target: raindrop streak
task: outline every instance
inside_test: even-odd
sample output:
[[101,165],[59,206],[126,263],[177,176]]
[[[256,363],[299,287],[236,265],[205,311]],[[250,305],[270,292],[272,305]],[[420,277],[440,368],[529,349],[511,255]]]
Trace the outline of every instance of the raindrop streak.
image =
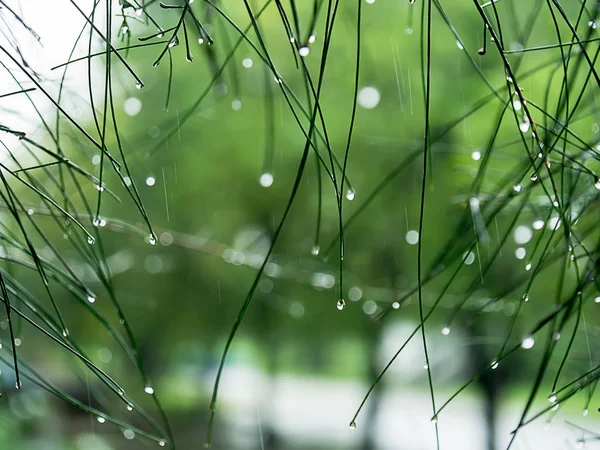
[[339,299],[336,305],[338,310],[342,311],[345,307],[345,300],[343,299]]

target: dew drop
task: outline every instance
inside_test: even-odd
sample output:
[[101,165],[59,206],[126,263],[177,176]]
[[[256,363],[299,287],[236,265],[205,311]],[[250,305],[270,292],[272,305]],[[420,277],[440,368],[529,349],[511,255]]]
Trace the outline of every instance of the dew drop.
[[91,236],[88,236],[87,241],[89,245],[91,245],[95,243],[95,238]]
[[443,329],[442,327],[441,334],[445,336],[449,335],[451,330],[450,329],[449,327],[444,327]]
[[431,421],[433,424],[437,424],[438,420],[437,415],[435,416],[431,419]]
[[537,172],[533,172],[530,177],[530,180],[533,182],[537,181],[539,178],[539,174],[538,176]]
[[201,46],[205,41],[203,37],[199,37],[198,40],[198,42]]
[[513,190],[516,194],[517,193],[521,192],[522,186],[520,183],[516,183],[515,185],[514,183]]
[[156,181],[156,179],[152,176],[148,176],[146,179],[146,185],[150,187],[155,185]]
[[266,188],[270,187],[273,183],[274,182],[274,178],[273,174],[269,173],[263,173],[259,179],[260,185]]
[[133,411],[134,408],[132,404],[127,404],[126,410],[127,409],[129,411]]
[[150,245],[156,245],[157,241],[156,237],[152,232],[148,237]]
[[299,49],[299,54],[301,57],[305,57],[309,55],[310,51],[310,48],[306,46],[304,46]]
[[65,328],[62,333],[63,337],[65,337],[65,338],[69,336],[69,334],[68,329]]
[[316,35],[317,34],[313,33],[309,36],[308,41],[311,45],[312,44],[316,41]]
[[92,226],[98,227],[100,224],[100,220],[97,218],[95,218],[92,223],[94,225]]
[[429,368],[428,364],[425,362],[423,365],[423,369],[428,370]]
[[87,301],[90,303],[95,303],[96,299],[96,297],[91,295],[88,295],[87,297]]
[[253,60],[250,58],[244,58],[242,62],[243,67],[247,68],[248,69],[252,67],[253,65]]
[[553,393],[548,397],[548,401],[551,403],[555,403],[557,400],[557,395],[554,393]]
[[154,394],[154,391],[153,387],[149,386],[147,386],[144,388],[144,392],[150,395]]
[[521,346],[522,348],[527,350],[533,348],[533,347],[535,344],[535,340],[533,336],[528,336],[522,341]]
[[98,416],[97,419],[97,421],[101,424],[105,423],[106,419],[104,417]]
[[158,442],[159,446],[164,447],[165,447],[166,443],[166,442],[162,440]]
[[346,304],[344,299],[340,299],[339,301],[338,299],[336,306],[338,310],[342,311],[345,307]]
[[481,152],[479,151],[473,151],[471,155],[472,159],[476,161],[479,161],[481,157]]
[[532,264],[530,263],[528,263],[525,268],[527,272],[528,271],[531,270],[532,266]]
[[497,361],[493,361],[491,365],[491,369],[494,370],[496,370],[498,368],[499,364]]
[[141,81],[136,82],[136,85],[135,85],[137,89],[141,89],[145,86],[144,85]]
[[460,50],[464,50],[464,48],[460,41],[457,40],[456,43],[458,49]]
[[594,187],[598,190],[600,190],[600,178],[598,177],[596,177],[595,180]]
[[15,388],[18,390],[20,390],[22,388],[22,384],[20,380],[18,380],[15,384]]
[[406,233],[405,237],[406,241],[409,245],[415,245],[418,243],[419,239],[419,233],[415,230],[410,230]]
[[595,297],[594,302],[595,300],[595,303],[599,304],[600,302],[600,296],[596,296],[598,297]]
[[347,190],[346,195],[347,200],[351,201],[354,200],[356,194],[354,189],[352,188]]
[[316,245],[314,246],[313,246],[311,250],[311,254],[314,256],[319,255],[320,251],[320,246]]
[[352,421],[349,425],[350,429],[356,429],[356,425],[355,421]]
[[589,411],[587,408],[583,410],[582,414],[584,417],[588,415]]

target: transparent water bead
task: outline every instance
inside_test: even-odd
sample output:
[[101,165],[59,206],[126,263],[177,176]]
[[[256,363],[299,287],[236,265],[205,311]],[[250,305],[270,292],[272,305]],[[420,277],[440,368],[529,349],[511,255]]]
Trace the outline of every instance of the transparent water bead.
[[273,174],[269,173],[263,173],[259,179],[260,185],[266,188],[270,187],[273,183],[274,182],[274,178]]
[[415,230],[410,230],[406,233],[405,237],[406,241],[409,245],[415,245],[418,243],[419,239],[419,235],[417,231]]
[[89,245],[91,245],[95,243],[95,239],[91,236],[88,236],[87,241]]
[[513,190],[516,194],[517,193],[521,192],[522,188],[522,185],[520,183],[516,183],[515,185],[514,183]]
[[97,421],[101,424],[105,423],[106,419],[104,417],[98,416],[97,419]]
[[445,336],[449,335],[451,330],[450,329],[449,327],[444,327],[443,329],[442,327],[441,334]]
[[144,392],[150,395],[154,394],[154,391],[153,387],[149,386],[147,386],[144,388]]
[[148,239],[149,239],[150,246],[151,245],[156,245],[157,241],[157,240],[154,234],[150,234]]
[[498,368],[499,364],[497,361],[493,361],[491,365],[491,369],[494,370],[496,370]]
[[144,86],[145,85],[141,82],[140,81],[136,82],[136,85],[135,85],[137,89],[142,89]]
[[524,349],[532,349],[535,344],[535,340],[533,336],[528,336],[522,341],[521,346]]
[[373,87],[368,86],[363,88],[359,91],[358,98],[358,104],[362,107],[366,109],[372,109],[376,107],[379,103],[381,98],[379,91]]
[[339,299],[337,302],[336,306],[338,310],[342,311],[344,309],[346,304],[344,299]]
[[91,295],[88,295],[87,297],[87,301],[90,303],[95,303],[96,299],[96,297]]
[[349,428],[352,429],[356,429],[356,423],[353,421],[349,424]]
[[305,57],[309,55],[310,51],[310,48],[306,46],[304,46],[299,49],[299,54],[301,57]]
[[320,246],[316,245],[312,247],[311,252],[312,255],[315,256],[319,255],[320,251]]
[[554,393],[553,393],[548,397],[548,401],[551,403],[555,403],[557,400],[557,395]]
[[351,201],[354,200],[356,193],[354,189],[352,188],[347,190],[346,195],[347,200]]

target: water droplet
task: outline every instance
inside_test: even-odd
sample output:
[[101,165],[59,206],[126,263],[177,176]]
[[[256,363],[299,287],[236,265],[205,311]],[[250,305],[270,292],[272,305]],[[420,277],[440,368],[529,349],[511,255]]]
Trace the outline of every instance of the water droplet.
[[154,186],[156,182],[156,180],[153,176],[149,176],[146,178],[146,182],[147,186]]
[[437,415],[433,417],[432,417],[431,421],[433,424],[437,424],[438,420]]
[[316,245],[311,249],[311,254],[315,256],[320,254],[320,246]]
[[521,192],[522,186],[520,183],[516,183],[515,185],[514,183],[513,190],[516,194],[517,193]]
[[540,230],[544,225],[544,221],[539,219],[533,222],[533,228],[536,230]]
[[307,57],[310,52],[310,48],[306,46],[304,46],[299,49],[299,55],[302,57]]
[[530,264],[529,262],[525,267],[526,271],[527,271],[531,270],[532,266],[531,262]]
[[147,386],[144,388],[144,392],[150,395],[154,394],[154,391],[153,387],[149,386]]
[[373,87],[368,86],[361,89],[358,94],[358,104],[362,107],[366,109],[372,109],[376,107],[379,103],[381,98],[379,91]]
[[22,388],[22,384],[20,380],[18,380],[15,384],[15,388],[18,390],[20,390]]
[[128,429],[123,431],[123,434],[126,439],[130,440],[134,439],[135,435],[135,433],[131,430]]
[[242,102],[238,99],[234,99],[231,104],[233,110],[235,111],[239,111],[242,107]]
[[248,69],[252,67],[253,65],[253,60],[250,58],[244,58],[242,61],[243,68],[244,67]]
[[429,368],[428,364],[425,362],[423,365],[423,369],[428,370]]
[[339,301],[338,299],[336,306],[338,310],[342,311],[345,307],[345,301],[344,299],[340,299]]
[[593,29],[597,29],[597,23],[594,21],[589,21],[588,24],[589,27]]
[[406,233],[405,237],[406,241],[409,245],[415,245],[418,243],[419,239],[419,235],[417,231],[415,230],[410,230]]
[[350,189],[348,189],[346,193],[346,198],[350,201],[354,200],[356,194],[354,189],[352,188]]
[[460,41],[458,41],[457,39],[456,44],[459,50],[464,50],[464,48]]
[[144,85],[141,81],[136,82],[136,85],[135,85],[137,89],[141,89],[145,86]]
[[156,237],[152,232],[148,237],[150,245],[156,245],[157,241]]
[[526,117],[520,122],[519,127],[521,131],[522,132],[526,132],[529,130],[530,126],[530,124]]
[[584,417],[588,415],[589,411],[587,408],[583,410],[582,414]]
[[596,177],[595,180],[594,187],[598,190],[600,190],[600,178],[598,177]]
[[445,336],[449,335],[451,330],[450,329],[449,327],[444,327],[443,329],[442,327],[441,334]]
[[475,255],[473,252],[469,251],[464,254],[463,259],[465,265],[472,265],[475,260]]
[[491,369],[494,370],[496,370],[498,368],[499,364],[497,361],[493,361],[491,365]]
[[522,341],[521,346],[524,349],[532,349],[535,344],[535,340],[533,336],[528,336]]
[[127,409],[129,411],[133,411],[134,408],[132,404],[127,404],[126,410]]
[[91,245],[95,243],[95,238],[91,236],[88,236],[87,240],[88,244],[90,244]]
[[520,225],[515,229],[514,234],[514,239],[517,244],[526,244],[532,239],[533,235],[532,231],[528,226]]
[[97,419],[98,422],[102,424],[105,423],[106,419],[104,417],[98,416]]
[[558,341],[561,337],[561,336],[560,332],[554,332],[552,336],[552,338],[554,341]]
[[312,44],[316,41],[316,35],[317,34],[313,33],[309,36],[308,41],[311,45]]
[[557,395],[554,393],[553,393],[548,397],[548,401],[551,403],[555,403],[557,400]]
[[273,174],[269,173],[263,173],[259,179],[260,185],[266,188],[270,187],[273,183],[274,182],[274,178]]
[[518,111],[522,109],[522,105],[520,101],[521,100],[514,100],[513,102],[513,106],[515,111]]
[[90,303],[94,303],[96,301],[96,297],[92,295],[88,295],[87,297],[87,301]]
[[552,408],[551,407],[552,411],[554,411],[558,410],[559,406],[558,402],[557,404],[555,404]]
[[397,310],[398,308],[399,310],[400,304],[399,302],[398,302],[393,302],[392,304],[392,308]]
[[97,218],[95,218],[92,223],[94,225],[92,226],[98,227],[100,224],[100,220]]
[[355,421],[352,421],[349,425],[350,428],[352,429],[356,429],[356,425]]
[[62,333],[63,337],[65,337],[65,338],[69,336],[69,333],[68,329],[65,328]]
[[594,303],[598,303],[596,304],[600,303],[600,296],[596,296],[598,297],[595,297],[594,301],[596,302]]
[[516,258],[520,260],[524,259],[526,256],[526,249],[522,247],[520,247],[516,249],[515,254]]
[[533,182],[538,181],[539,177],[540,176],[536,173],[538,172],[533,172],[530,177],[530,180]]
[[479,161],[481,157],[481,152],[479,151],[473,151],[471,155],[472,159],[476,161]]
[[162,440],[158,442],[159,446],[164,447],[165,447],[166,443],[166,442]]

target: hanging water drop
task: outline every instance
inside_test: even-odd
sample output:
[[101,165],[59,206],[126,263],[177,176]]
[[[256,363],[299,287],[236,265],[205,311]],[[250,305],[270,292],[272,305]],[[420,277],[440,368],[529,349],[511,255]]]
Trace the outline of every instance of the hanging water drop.
[[499,364],[497,361],[493,361],[491,365],[491,369],[494,370],[496,370],[498,368]]
[[349,425],[350,429],[356,429],[356,425],[355,421],[352,421]]
[[149,236],[149,241],[150,245],[156,245],[157,241],[156,237],[152,232]]
[[302,57],[307,57],[310,52],[310,48],[306,46],[304,46],[299,49],[299,55]]
[[595,179],[594,186],[597,190],[600,190],[600,177],[596,177]]
[[149,386],[147,386],[144,388],[144,392],[150,395],[154,394],[154,391],[153,387]]
[[548,397],[548,401],[551,403],[555,403],[557,400],[557,395],[554,393],[553,393]]
[[584,417],[588,415],[589,411],[587,408],[583,410],[582,414]]
[[106,419],[104,417],[100,416],[98,416],[97,419],[97,421],[101,424],[105,423]]
[[347,190],[346,195],[347,200],[351,201],[354,200],[356,194],[354,189],[352,188]]
[[345,307],[345,303],[346,304],[344,299],[339,299],[337,302],[336,306],[338,310],[342,311]]
[[145,86],[144,85],[141,81],[136,82],[136,85],[135,85],[137,89],[141,89]]
[[535,340],[533,336],[528,336],[522,341],[521,346],[522,348],[527,350],[533,348],[533,347],[535,344]]
[[538,176],[537,172],[533,172],[530,177],[530,180],[533,182],[537,181],[539,178],[539,174]]
[[443,329],[442,327],[441,334],[445,336],[446,336],[450,334],[450,328],[448,327],[444,327]]
[[132,404],[127,404],[126,410],[127,409],[129,411],[133,411],[134,408]]
[[96,299],[96,297],[92,295],[88,295],[87,297],[87,301],[90,303],[95,303]]
[[319,245],[315,245],[311,250],[311,254],[314,256],[315,256],[319,255],[320,251],[320,247]]
[[93,221],[93,223],[92,221],[93,226],[98,227],[100,224],[100,220],[96,217]]
[[516,183],[515,185],[514,183],[513,190],[516,194],[517,193],[521,192],[522,188],[522,185],[520,183]]
[[88,236],[87,241],[89,245],[91,245],[95,243],[95,238],[91,236]]
[[164,447],[165,447],[166,443],[164,440],[162,440],[158,442],[159,446]]
[[274,182],[274,178],[273,174],[269,173],[263,173],[261,176],[259,181],[261,185],[262,186],[266,188],[270,187],[273,183]]
[[423,365],[423,369],[428,370],[429,368],[429,366],[426,361]]

